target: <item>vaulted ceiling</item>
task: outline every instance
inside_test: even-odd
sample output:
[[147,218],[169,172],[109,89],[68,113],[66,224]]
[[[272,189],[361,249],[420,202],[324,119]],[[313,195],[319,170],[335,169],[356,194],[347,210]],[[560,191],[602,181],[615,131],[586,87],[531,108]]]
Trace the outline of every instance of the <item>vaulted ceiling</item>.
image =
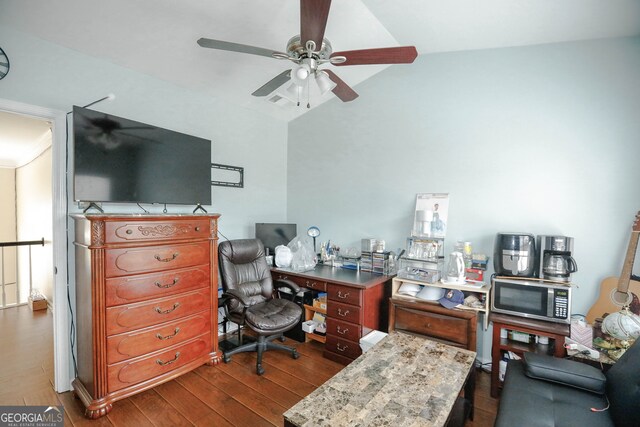
[[[251,97],[252,92],[286,69],[291,67],[291,63],[270,58],[202,48],[195,43],[198,38],[205,37],[284,51],[289,38],[299,33],[299,2],[295,0],[36,0],[22,1],[0,0],[0,24],[72,49],[220,99],[266,113],[278,119],[289,120],[307,112],[304,107],[274,105],[263,98]],[[528,45],[635,35],[640,34],[640,3],[636,0],[374,0],[333,0],[325,34],[335,51],[407,45],[415,45],[421,56],[441,52]],[[371,65],[338,68],[327,64],[352,87],[376,74],[387,66]],[[312,106],[336,97],[330,93],[312,101]],[[353,102],[367,102],[365,93]]]

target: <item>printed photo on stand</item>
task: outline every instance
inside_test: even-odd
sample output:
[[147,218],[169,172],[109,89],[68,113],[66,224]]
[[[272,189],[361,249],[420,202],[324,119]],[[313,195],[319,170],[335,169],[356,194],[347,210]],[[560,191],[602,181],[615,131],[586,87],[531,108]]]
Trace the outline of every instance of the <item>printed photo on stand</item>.
[[449,197],[448,193],[418,193],[416,200],[416,205],[414,221],[413,235],[421,237],[440,237],[444,238],[446,234],[449,203]]

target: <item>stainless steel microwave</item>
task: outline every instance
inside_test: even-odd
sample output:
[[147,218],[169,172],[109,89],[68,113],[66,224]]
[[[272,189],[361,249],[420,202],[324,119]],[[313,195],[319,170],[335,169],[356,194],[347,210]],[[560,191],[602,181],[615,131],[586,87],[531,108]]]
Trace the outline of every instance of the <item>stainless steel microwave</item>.
[[504,278],[494,278],[492,282],[491,303],[491,310],[496,312],[559,323],[570,323],[571,315],[571,287],[566,284],[556,284],[533,279],[527,280]]

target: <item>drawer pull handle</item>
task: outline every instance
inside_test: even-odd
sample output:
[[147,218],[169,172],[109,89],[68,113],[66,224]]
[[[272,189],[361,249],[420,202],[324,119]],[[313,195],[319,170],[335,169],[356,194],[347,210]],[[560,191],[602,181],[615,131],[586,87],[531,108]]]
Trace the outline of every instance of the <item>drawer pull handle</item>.
[[338,308],[337,314],[340,316],[344,317],[348,315],[349,314],[349,310],[345,310],[345,312],[342,312],[341,308]]
[[159,307],[155,307],[155,311],[160,314],[166,314],[170,313],[176,309],[180,306],[180,304],[179,302],[175,302],[172,308],[165,310],[163,310]]
[[158,256],[157,253],[154,257],[155,259],[161,262],[169,262],[176,259],[179,255],[179,253],[175,253],[169,258],[161,258],[159,254]]
[[348,333],[349,329],[348,328],[342,329],[338,324],[337,329],[337,333],[344,335]]
[[163,336],[160,333],[156,334],[156,337],[161,340],[164,340],[171,339],[177,335],[179,333],[180,329],[179,327],[176,327],[174,333],[169,335]]
[[288,276],[279,275],[279,279],[283,280],[287,280],[288,278]]
[[166,284],[162,284],[159,282],[154,282],[155,285],[159,288],[165,288],[163,289],[169,288],[177,284],[179,280],[179,278],[174,278],[172,283]]
[[305,281],[307,287],[311,287],[312,288],[316,287],[316,282],[311,282],[307,280],[306,283]]
[[344,345],[344,347],[341,347],[339,343],[336,343],[336,349],[341,352],[343,352],[347,350],[348,349],[348,345]]
[[338,291],[337,296],[338,298],[345,299],[349,297],[349,292],[348,292],[344,294],[343,295],[341,291]]
[[161,366],[164,366],[169,365],[177,361],[180,356],[180,352],[176,352],[175,357],[172,359],[168,361],[164,362],[162,360],[158,359],[156,361],[157,364]]

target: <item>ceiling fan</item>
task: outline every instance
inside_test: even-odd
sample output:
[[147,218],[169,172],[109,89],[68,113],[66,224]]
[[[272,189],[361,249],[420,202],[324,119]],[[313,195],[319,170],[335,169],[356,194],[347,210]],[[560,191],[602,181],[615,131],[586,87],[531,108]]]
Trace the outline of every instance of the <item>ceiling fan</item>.
[[330,90],[345,103],[356,99],[359,95],[332,71],[328,69],[319,70],[320,66],[329,63],[336,66],[355,65],[412,63],[418,55],[415,46],[379,48],[334,52],[330,43],[324,36],[331,0],[300,0],[300,33],[289,40],[285,52],[219,40],[205,38],[201,38],[196,42],[202,47],[244,53],[291,61],[297,65],[284,71],[251,94],[260,97],[268,95],[290,80],[295,84],[289,87],[297,93],[299,106],[300,95],[306,86],[308,94],[309,83],[312,77],[323,94]]

